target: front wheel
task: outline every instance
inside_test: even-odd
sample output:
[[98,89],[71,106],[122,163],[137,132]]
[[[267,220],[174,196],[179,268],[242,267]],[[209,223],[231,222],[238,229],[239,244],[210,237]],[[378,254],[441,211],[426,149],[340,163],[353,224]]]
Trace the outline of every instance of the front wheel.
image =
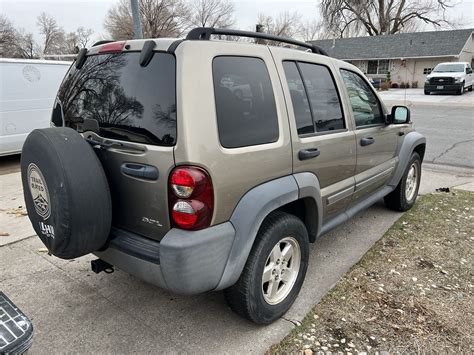
[[425,89],[424,91],[424,95],[430,95],[430,92],[429,91]]
[[396,189],[386,196],[385,195],[384,201],[387,207],[394,210],[401,211],[407,211],[414,205],[418,194],[421,176],[421,158],[417,152],[413,152],[409,163]]
[[461,83],[459,90],[458,89],[457,95],[462,95],[464,92],[464,83],[465,82]]
[[225,297],[231,309],[238,314],[258,324],[268,324],[278,319],[290,308],[297,296],[303,283],[308,265],[309,251],[309,242],[306,228],[302,221],[293,215],[277,211],[271,213],[263,222],[242,274],[236,284],[225,290]]

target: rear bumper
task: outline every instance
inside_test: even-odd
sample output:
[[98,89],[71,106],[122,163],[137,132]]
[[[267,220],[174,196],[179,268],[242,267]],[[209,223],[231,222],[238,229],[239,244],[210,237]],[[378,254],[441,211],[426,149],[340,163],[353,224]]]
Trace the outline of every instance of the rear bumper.
[[438,85],[426,84],[424,85],[424,89],[425,91],[434,92],[456,92],[461,88],[463,84],[461,83],[457,83],[455,84]]
[[188,231],[177,229],[171,229],[160,242],[155,241],[135,234],[118,230],[112,230],[111,241],[106,250],[93,253],[100,258],[124,271],[151,283],[176,293],[185,294],[197,294],[215,289],[220,281],[231,250],[235,235],[235,229],[229,221],[200,231]]

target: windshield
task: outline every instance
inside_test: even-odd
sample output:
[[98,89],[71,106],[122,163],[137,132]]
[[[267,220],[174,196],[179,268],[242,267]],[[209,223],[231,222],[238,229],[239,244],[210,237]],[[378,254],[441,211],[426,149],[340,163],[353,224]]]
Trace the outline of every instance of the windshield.
[[150,63],[145,67],[141,67],[139,63],[140,53],[136,52],[89,56],[83,67],[77,70],[73,64],[60,89],[58,95],[58,102],[53,112],[53,123],[55,123],[55,115],[61,114],[61,106],[65,125],[79,131],[94,130],[103,137],[134,142],[167,146],[175,145],[176,136],[175,57],[167,53],[155,53]]
[[464,65],[462,64],[438,64],[433,71],[434,72],[464,72]]

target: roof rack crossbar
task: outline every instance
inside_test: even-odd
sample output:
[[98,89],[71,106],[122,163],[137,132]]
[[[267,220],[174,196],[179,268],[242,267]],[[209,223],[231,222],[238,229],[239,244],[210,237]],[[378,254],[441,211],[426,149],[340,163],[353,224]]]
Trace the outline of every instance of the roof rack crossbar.
[[209,40],[212,35],[226,35],[240,37],[256,38],[286,43],[310,49],[314,53],[323,55],[328,56],[328,54],[321,48],[315,45],[309,43],[296,40],[290,38],[273,35],[264,33],[247,31],[228,29],[224,29],[208,27],[199,27],[191,30],[188,34],[186,38],[188,40]]

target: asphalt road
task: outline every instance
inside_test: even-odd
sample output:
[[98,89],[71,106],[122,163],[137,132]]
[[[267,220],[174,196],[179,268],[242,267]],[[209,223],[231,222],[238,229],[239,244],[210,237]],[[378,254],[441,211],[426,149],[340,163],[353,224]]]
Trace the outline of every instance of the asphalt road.
[[425,162],[436,164],[458,166],[474,168],[474,107],[460,106],[461,107],[439,106],[415,105],[411,107],[411,116],[415,126],[416,130],[425,135],[427,139],[427,147],[425,155]]

